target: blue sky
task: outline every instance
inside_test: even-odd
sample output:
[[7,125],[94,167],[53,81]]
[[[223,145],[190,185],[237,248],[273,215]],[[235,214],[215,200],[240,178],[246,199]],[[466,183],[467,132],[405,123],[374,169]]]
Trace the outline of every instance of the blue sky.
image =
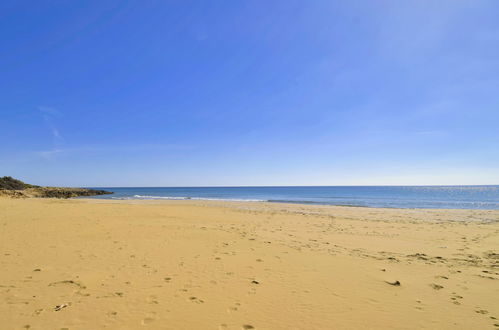
[[410,1],[221,1],[151,0],[123,1],[7,0],[0,3],[0,175],[11,175],[35,184],[79,186],[201,186],[224,185],[312,185],[499,184],[499,1],[420,0]]

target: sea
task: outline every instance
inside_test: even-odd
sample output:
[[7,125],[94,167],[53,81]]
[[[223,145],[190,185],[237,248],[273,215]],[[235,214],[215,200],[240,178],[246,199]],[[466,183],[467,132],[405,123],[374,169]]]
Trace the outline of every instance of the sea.
[[102,189],[110,191],[115,194],[92,197],[97,199],[144,200],[208,200],[289,203],[350,206],[364,207],[401,208],[461,209],[499,209],[499,185],[487,185],[485,186],[296,186],[234,187],[100,187],[94,189]]

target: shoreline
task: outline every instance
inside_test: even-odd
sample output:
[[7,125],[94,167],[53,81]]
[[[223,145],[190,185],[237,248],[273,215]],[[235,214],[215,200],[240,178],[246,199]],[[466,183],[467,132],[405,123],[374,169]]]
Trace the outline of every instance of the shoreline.
[[358,207],[404,208],[463,209],[494,209],[499,210],[499,186],[489,185],[485,186],[351,186],[347,187],[339,186],[288,186],[250,187],[129,187],[105,188],[114,192],[113,199],[147,199],[170,200],[221,200],[250,201],[261,201],[265,202],[322,205],[336,205]]
[[479,213],[482,215],[485,213],[490,213],[490,220],[499,222],[499,210],[493,209],[461,209],[457,208],[453,209],[427,208],[407,208],[385,207],[359,206],[320,204],[307,204],[280,202],[258,201],[215,200],[213,199],[188,199],[184,200],[166,199],[111,199],[82,197],[70,198],[70,200],[77,200],[100,203],[111,202],[109,203],[155,205],[167,204],[175,205],[175,203],[182,203],[186,205],[201,206],[215,206],[232,208],[243,207],[258,206],[279,208],[280,206],[287,210],[297,208],[302,211],[310,209],[310,211],[318,210],[334,212],[335,210],[350,209],[354,211],[363,210],[383,211],[418,212],[450,212],[458,214],[461,213]]
[[372,329],[497,329],[499,314],[499,210],[392,209],[260,202],[242,202],[186,200],[120,200],[81,198],[63,200],[48,198],[14,199],[0,198],[0,322],[7,328],[87,329],[91,328],[152,329],[206,328],[219,329],[349,329],[362,327]]
[[[336,205],[350,207],[364,207],[410,209],[452,209],[499,210],[499,186],[489,185],[487,186],[388,186],[351,186],[347,187],[335,186],[303,186],[241,187],[151,187],[106,188],[114,193],[110,199],[167,200],[221,200],[245,202],[262,202],[315,205]],[[108,199],[111,196],[103,196]]]

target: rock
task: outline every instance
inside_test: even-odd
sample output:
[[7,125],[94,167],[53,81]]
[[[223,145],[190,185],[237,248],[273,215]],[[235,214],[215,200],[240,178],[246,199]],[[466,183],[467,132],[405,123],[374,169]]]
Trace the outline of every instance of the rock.
[[82,188],[70,188],[48,187],[41,187],[39,188],[31,188],[26,190],[27,194],[32,195],[29,197],[54,198],[69,198],[83,196],[92,196],[96,195],[113,194],[107,191]]
[[22,190],[10,190],[0,189],[0,196],[3,196],[13,198],[66,198],[64,199],[82,196],[92,196],[97,195],[112,194],[112,192],[102,190],[98,190],[82,188],[69,188],[47,187],[39,187],[37,188],[30,188]]
[[82,188],[51,187],[43,187],[27,184],[21,181],[8,176],[0,177],[0,196],[5,196],[13,198],[25,198],[29,197],[46,198],[69,198],[83,196],[92,196],[97,195],[112,194],[112,192],[101,190]]

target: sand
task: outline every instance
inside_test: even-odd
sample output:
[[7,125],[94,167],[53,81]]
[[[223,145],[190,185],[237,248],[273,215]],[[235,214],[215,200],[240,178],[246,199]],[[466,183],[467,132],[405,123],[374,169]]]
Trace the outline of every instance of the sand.
[[193,201],[115,201],[0,198],[0,329],[7,329],[378,329],[499,329],[499,211],[445,210],[406,210],[254,203],[232,203]]

